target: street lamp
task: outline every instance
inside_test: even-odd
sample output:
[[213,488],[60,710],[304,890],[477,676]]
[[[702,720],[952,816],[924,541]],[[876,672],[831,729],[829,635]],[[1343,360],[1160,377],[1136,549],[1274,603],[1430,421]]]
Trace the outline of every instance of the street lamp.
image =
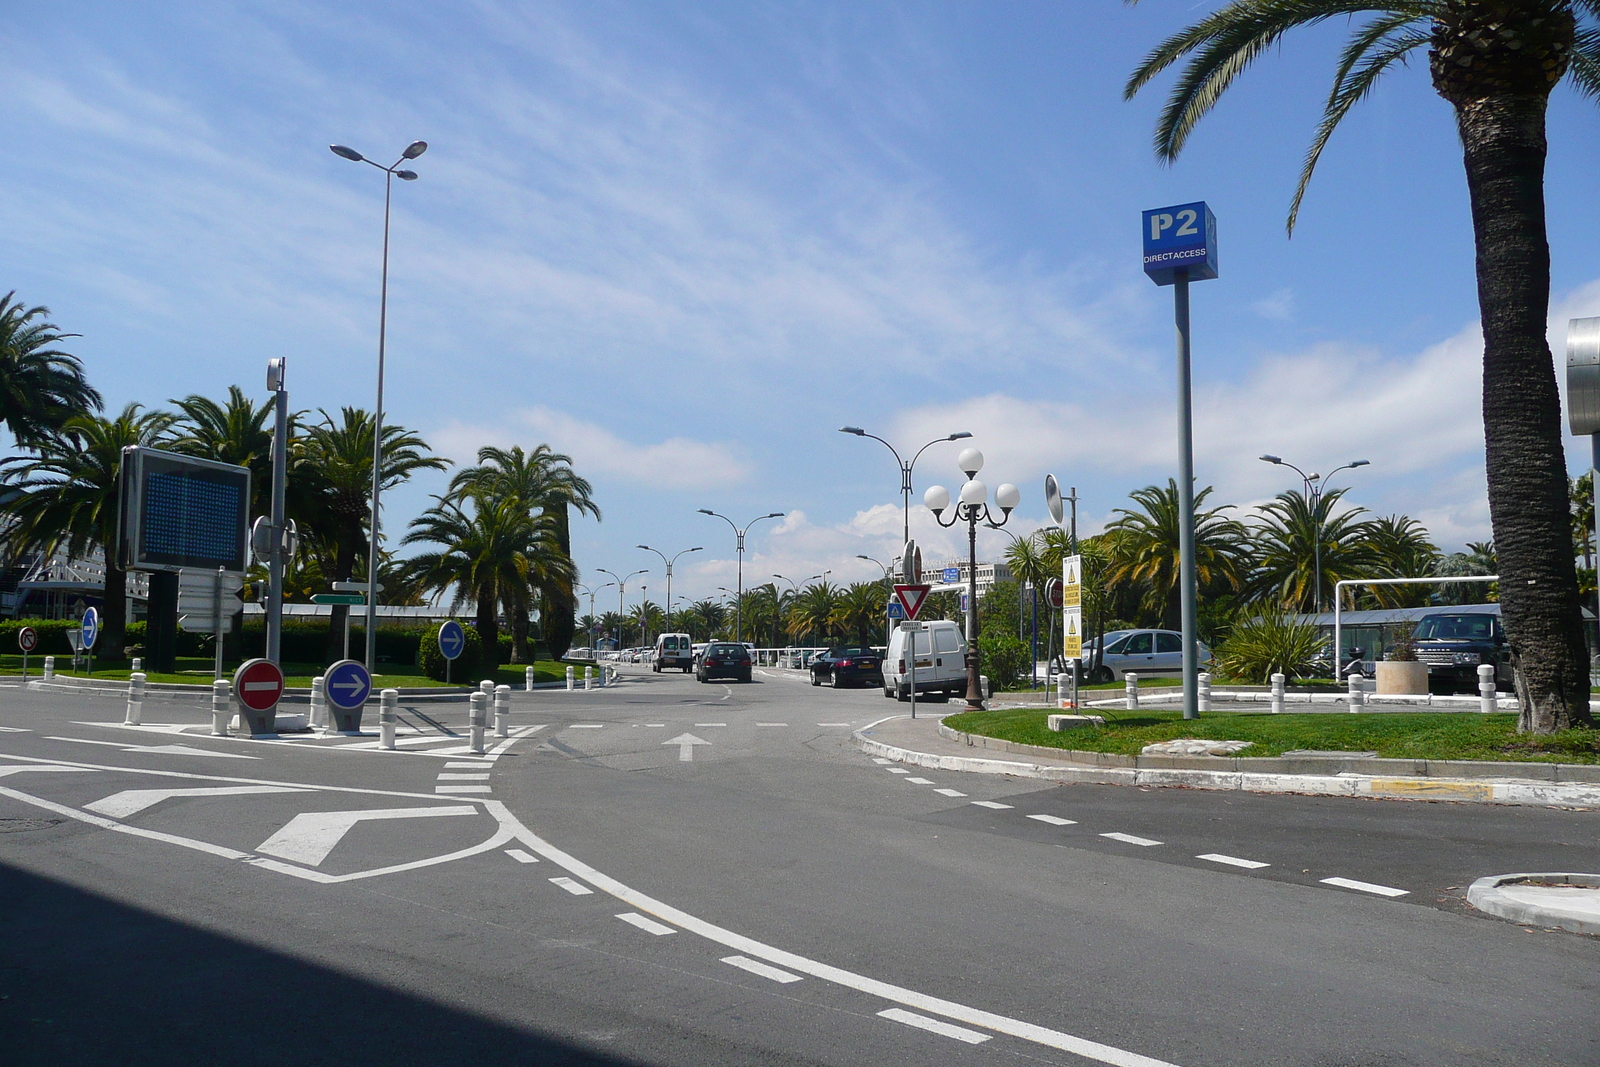
[[728,517],[707,509],[697,509],[699,513],[724,519],[734,529],[736,536],[736,548],[738,560],[736,606],[736,642],[742,642],[742,562],[745,549],[746,532],[757,522],[767,519],[784,517],[785,513],[776,512],[754,518],[741,529]]
[[603,568],[596,568],[597,572],[609,574],[615,580],[619,590],[618,628],[616,638],[618,652],[621,648],[621,627],[624,616],[624,603],[626,582],[636,576],[649,573],[649,570],[638,570],[630,573],[625,577],[620,577],[610,570]]
[[971,432],[956,432],[929,442],[918,449],[909,462],[904,461],[897,450],[887,441],[856,426],[843,426],[838,431],[861,437],[870,438],[884,444],[894,455],[901,472],[901,490],[903,498],[904,530],[903,542],[909,541],[909,520],[910,498],[912,490],[912,470],[916,461],[927,447],[937,443],[972,438]]
[[[1321,538],[1321,504],[1325,491],[1327,480],[1340,471],[1370,465],[1370,460],[1356,460],[1333,469],[1328,475],[1308,474],[1298,467],[1275,455],[1265,454],[1257,458],[1270,464],[1288,466],[1302,476],[1307,501],[1310,505],[1313,521],[1314,553],[1314,613],[1321,613],[1321,565],[1320,560]],[[1335,649],[1335,661],[1342,654]]]
[[392,181],[396,176],[405,181],[415,181],[419,175],[408,169],[398,169],[401,163],[418,158],[427,150],[427,142],[419,140],[411,143],[392,166],[385,167],[342,145],[330,145],[330,150],[345,160],[372,165],[385,173],[385,199],[380,306],[380,327],[378,351],[376,406],[374,417],[374,455],[370,507],[371,515],[366,631],[366,666],[370,672],[376,669],[377,577],[380,525],[381,454],[382,444],[386,330],[387,279]]
[[930,487],[924,495],[924,502],[941,526],[950,527],[963,520],[969,524],[969,556],[967,634],[968,650],[967,654],[968,690],[966,698],[969,710],[983,710],[984,706],[980,683],[979,623],[976,589],[976,529],[980,520],[997,529],[1004,526],[1020,500],[1020,491],[1011,483],[1003,483],[996,490],[995,501],[1003,515],[996,523],[987,502],[988,489],[976,476],[985,462],[982,453],[977,448],[966,448],[958,458],[957,465],[967,478],[960,490],[957,505],[948,523],[941,516],[950,506],[949,491],[938,485]]
[[[856,558],[868,561],[877,565],[882,569],[885,585],[885,605],[892,594],[892,582],[888,566],[872,557],[862,554],[857,554]],[[890,630],[893,621],[886,618],[886,652],[890,637]]]
[[683,555],[704,550],[702,546],[684,550],[669,558],[659,550],[646,545],[640,544],[637,548],[655,553],[663,559],[666,568],[667,594],[666,612],[667,624],[671,626],[672,608],[672,597],[671,588],[674,563]]

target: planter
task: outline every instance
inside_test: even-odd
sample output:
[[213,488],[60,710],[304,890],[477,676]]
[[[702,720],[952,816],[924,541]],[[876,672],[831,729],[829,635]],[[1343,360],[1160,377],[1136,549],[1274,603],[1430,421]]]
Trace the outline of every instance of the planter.
[[1376,693],[1380,695],[1425,695],[1429,692],[1428,679],[1428,664],[1418,661],[1380,661],[1375,664],[1376,670]]

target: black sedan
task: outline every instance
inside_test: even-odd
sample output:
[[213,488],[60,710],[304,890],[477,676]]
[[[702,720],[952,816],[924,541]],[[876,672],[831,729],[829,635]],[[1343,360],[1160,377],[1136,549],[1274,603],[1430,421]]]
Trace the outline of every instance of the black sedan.
[[744,645],[730,642],[716,642],[708,645],[700,655],[696,671],[697,680],[704,683],[714,678],[732,678],[745,682],[751,682],[752,660],[749,651]]
[[821,686],[825,679],[833,688],[842,688],[850,684],[858,684],[866,686],[881,686],[883,682],[881,657],[873,649],[857,647],[842,647],[832,649],[815,659],[810,666],[811,682],[813,686]]

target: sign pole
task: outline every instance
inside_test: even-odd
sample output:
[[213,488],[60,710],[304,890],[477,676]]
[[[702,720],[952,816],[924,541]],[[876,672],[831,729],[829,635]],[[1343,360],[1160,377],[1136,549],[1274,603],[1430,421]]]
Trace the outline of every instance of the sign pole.
[[1198,681],[1196,581],[1191,373],[1191,343],[1188,269],[1180,268],[1174,272],[1174,303],[1177,340],[1178,433],[1179,441],[1180,599],[1182,639],[1183,719],[1198,719]]
[[214,582],[213,612],[215,645],[214,662],[214,680],[223,678],[223,587],[226,570],[219,567],[215,575]]
[[278,358],[269,361],[268,388],[274,395],[274,433],[272,443],[272,477],[270,503],[269,587],[266,620],[266,658],[276,664],[280,661],[284,572],[284,531],[285,527],[288,426],[288,403],[285,379],[285,360]]

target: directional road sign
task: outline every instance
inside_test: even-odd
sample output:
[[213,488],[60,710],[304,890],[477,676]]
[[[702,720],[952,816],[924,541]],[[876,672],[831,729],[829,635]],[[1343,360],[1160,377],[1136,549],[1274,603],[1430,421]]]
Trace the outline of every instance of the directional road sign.
[[92,649],[97,639],[101,627],[101,623],[98,609],[89,606],[84,615],[82,621],[82,647]]
[[932,586],[925,584],[898,584],[893,586],[894,593],[904,609],[906,618],[915,621],[925,601]]
[[452,661],[461,655],[465,647],[466,641],[463,629],[459,623],[454,620],[447,620],[439,629],[437,640],[440,652],[446,659]]
[[943,569],[942,574],[942,579],[945,584],[957,584],[960,580],[960,567],[948,567]]
[[[364,582],[345,581],[345,582],[336,581],[332,583],[331,588],[336,592],[358,592],[364,594],[368,588],[368,583]],[[380,594],[385,588],[382,583],[378,583],[376,589]]]
[[329,703],[343,711],[352,711],[363,706],[372,688],[371,676],[363,664],[354,660],[343,660],[330,667],[325,673],[325,690]]
[[233,687],[241,705],[250,710],[260,713],[270,712],[275,708],[282,696],[284,688],[284,676],[277,665],[267,659],[254,659],[246,662],[237,669],[233,681]]
[[18,633],[18,646],[25,653],[30,652],[37,646],[38,638],[37,631],[31,627],[22,627]]
[[311,597],[312,602],[316,604],[335,605],[365,605],[365,598],[363,594],[343,593],[318,593]]

